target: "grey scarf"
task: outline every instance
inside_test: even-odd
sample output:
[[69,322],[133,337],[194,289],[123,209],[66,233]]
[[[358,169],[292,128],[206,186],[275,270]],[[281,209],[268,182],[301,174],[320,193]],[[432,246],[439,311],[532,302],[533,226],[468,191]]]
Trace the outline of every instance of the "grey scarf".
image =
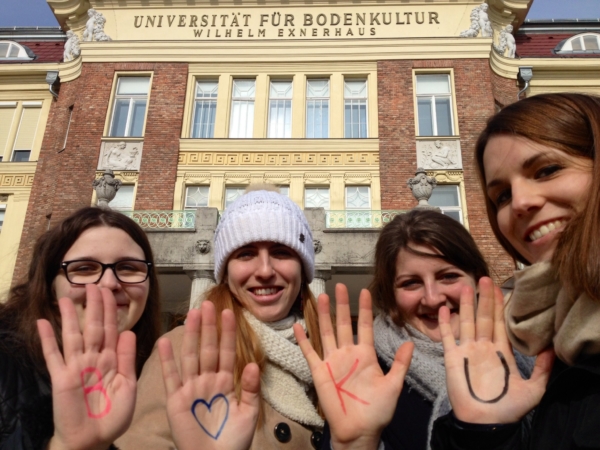
[[428,426],[427,448],[430,448],[431,433],[434,421],[438,418],[450,412],[451,408],[447,393],[443,347],[441,343],[434,342],[424,334],[407,324],[402,327],[396,325],[389,316],[383,314],[376,317],[374,324],[374,338],[376,353],[391,367],[397,350],[403,343],[412,341],[415,346],[410,366],[405,378],[405,383],[410,389],[414,389],[422,396],[433,404],[433,410]]

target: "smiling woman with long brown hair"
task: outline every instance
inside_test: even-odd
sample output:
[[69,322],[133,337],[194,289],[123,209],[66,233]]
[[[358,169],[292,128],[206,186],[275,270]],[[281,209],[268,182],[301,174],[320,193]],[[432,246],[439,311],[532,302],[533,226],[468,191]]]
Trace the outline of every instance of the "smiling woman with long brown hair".
[[[314,346],[320,350],[316,305],[308,284],[313,280],[314,256],[312,233],[303,212],[292,200],[274,191],[273,187],[259,186],[242,195],[225,210],[215,231],[214,248],[216,285],[206,295],[201,309],[202,335],[199,354],[197,338],[200,320],[198,311],[190,311],[185,327],[178,327],[164,337],[144,368],[139,385],[136,413],[131,428],[117,443],[121,449],[129,449],[208,448],[245,448],[246,443],[253,449],[277,448],[304,449],[319,445],[323,420],[319,413],[310,370],[295,340],[292,327],[297,322],[307,331]],[[260,376],[260,401],[254,417],[251,407],[243,411],[244,398],[257,396]],[[209,356],[216,352],[217,335],[231,345],[218,361]],[[172,371],[165,376],[166,392],[164,387],[159,354]],[[219,426],[211,422],[213,413],[225,407]],[[176,388],[171,389],[169,378],[177,378]],[[194,360],[192,373],[187,369],[189,360]],[[201,379],[212,380],[201,387]],[[183,388],[179,380],[178,370],[182,374]]]
[[[459,347],[450,338],[444,339],[450,394],[454,415],[441,422],[437,434],[440,448],[574,449],[600,447],[600,335],[600,221],[600,98],[581,94],[561,93],[534,96],[510,105],[491,118],[476,145],[476,155],[490,222],[497,238],[508,252],[528,267],[515,273],[514,291],[503,309],[501,294],[490,289],[480,299],[477,315],[473,317],[472,301],[465,297],[467,308]],[[523,381],[507,367],[502,371],[502,356],[510,347],[508,339],[515,348],[529,355],[538,355],[531,381]],[[465,389],[464,360],[476,361],[468,381],[479,388],[477,398]],[[530,431],[529,421],[522,418],[535,407]],[[446,317],[442,317],[440,326],[449,332]],[[552,353],[557,356],[552,368]],[[481,398],[495,400],[482,403]]]

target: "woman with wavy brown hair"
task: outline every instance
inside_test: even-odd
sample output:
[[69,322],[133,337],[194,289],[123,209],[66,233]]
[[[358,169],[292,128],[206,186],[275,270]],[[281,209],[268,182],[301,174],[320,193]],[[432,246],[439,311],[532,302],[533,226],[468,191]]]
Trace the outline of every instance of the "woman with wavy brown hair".
[[[164,337],[144,368],[139,384],[137,405],[132,427],[116,444],[123,449],[215,448],[232,449],[249,447],[253,449],[276,448],[297,449],[318,448],[323,421],[319,413],[310,370],[295,340],[292,327],[297,323],[308,333],[314,346],[320,350],[316,304],[308,285],[312,281],[314,272],[314,254],[312,234],[304,214],[293,201],[268,186],[251,187],[225,210],[214,233],[215,285],[204,297],[201,312],[192,310],[188,315],[185,327],[178,327]],[[222,344],[221,351],[217,350],[218,334]],[[200,321],[202,325],[202,334],[199,340]]]
[[[129,218],[117,212],[91,207],[78,210],[40,237],[33,250],[34,257],[24,281],[11,289],[7,302],[0,306],[0,448],[68,448],[108,447],[113,440],[126,429],[133,412],[136,379],[160,332],[160,310],[158,284],[151,247],[143,230]],[[88,381],[103,390],[104,396],[93,401],[86,391]],[[91,417],[101,412],[102,418]],[[128,357],[116,361],[126,353]]]
[[[528,267],[515,273],[514,291],[504,306],[500,292],[488,286],[480,296],[477,313],[473,313],[472,300],[466,294],[460,346],[449,337],[446,312],[442,311],[439,324],[443,330],[449,394],[454,414],[441,421],[436,432],[438,448],[467,448],[554,449],[599,448],[600,440],[597,424],[600,419],[600,215],[600,98],[582,94],[563,93],[534,96],[510,105],[491,118],[476,145],[476,155],[490,222],[496,236],[507,252]],[[524,381],[503,362],[512,345],[521,352],[538,357],[531,380]],[[535,407],[530,431],[524,416]],[[552,368],[552,354],[557,357]],[[472,364],[467,371],[465,360]]]

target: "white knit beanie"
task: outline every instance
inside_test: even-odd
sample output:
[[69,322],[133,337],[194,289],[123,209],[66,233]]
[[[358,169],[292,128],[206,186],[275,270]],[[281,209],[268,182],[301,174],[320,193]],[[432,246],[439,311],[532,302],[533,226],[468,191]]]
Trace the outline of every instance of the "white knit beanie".
[[294,202],[287,197],[276,192],[264,190],[249,191],[237,199],[225,210],[215,231],[214,246],[215,278],[218,284],[222,281],[229,256],[237,249],[253,242],[268,241],[284,244],[296,252],[302,262],[307,280],[310,284],[314,275],[315,258],[312,233],[304,213]]

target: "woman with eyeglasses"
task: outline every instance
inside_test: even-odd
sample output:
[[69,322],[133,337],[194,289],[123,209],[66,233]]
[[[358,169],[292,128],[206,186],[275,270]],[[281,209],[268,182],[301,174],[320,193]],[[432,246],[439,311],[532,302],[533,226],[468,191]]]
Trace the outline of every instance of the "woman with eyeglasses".
[[160,332],[160,311],[158,285],[151,248],[143,230],[131,220],[118,212],[90,207],[77,211],[39,238],[34,248],[34,257],[24,282],[12,288],[5,303],[0,306],[0,448],[21,449],[73,449],[110,448],[114,440],[126,430],[133,416],[137,378]]

